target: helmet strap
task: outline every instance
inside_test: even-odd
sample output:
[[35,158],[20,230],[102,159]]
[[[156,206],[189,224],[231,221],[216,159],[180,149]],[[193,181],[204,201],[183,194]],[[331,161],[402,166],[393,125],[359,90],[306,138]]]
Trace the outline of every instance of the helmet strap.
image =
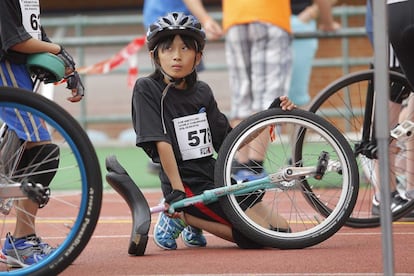
[[173,86],[177,86],[181,84],[185,79],[186,78],[175,78],[171,76],[164,71],[161,66],[157,64],[157,66],[160,71],[163,75],[169,82],[173,84]]

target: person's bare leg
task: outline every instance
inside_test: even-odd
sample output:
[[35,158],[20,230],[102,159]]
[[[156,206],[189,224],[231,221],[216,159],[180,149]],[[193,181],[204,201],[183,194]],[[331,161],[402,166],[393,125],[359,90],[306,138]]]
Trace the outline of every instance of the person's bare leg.
[[232,232],[232,228],[229,226],[221,223],[204,220],[185,213],[183,218],[185,222],[189,225],[202,229],[216,236],[231,242],[234,242]]
[[[414,177],[414,139],[410,139],[405,143],[406,149],[406,162],[405,166],[406,170],[406,181],[407,185],[406,190],[409,191],[410,198],[414,196],[414,183],[413,185]],[[407,113],[406,119],[412,121],[410,122],[414,122],[414,97],[412,96],[411,96],[408,101],[408,106],[406,107]]]
[[26,236],[35,233],[35,217],[37,213],[38,207],[39,205],[28,199],[26,200],[20,200],[15,203],[16,213],[16,224],[13,236],[18,238]]
[[[246,210],[246,214],[254,221],[258,224],[265,228],[272,229],[270,228],[289,229],[289,222],[283,217],[276,212],[273,212],[266,207],[263,202],[259,202],[252,207]],[[189,214],[184,213],[182,218],[187,224],[204,230],[214,235],[224,239],[231,242],[234,242],[231,227],[217,222],[213,222],[201,219],[193,216]]]
[[[21,200],[16,201],[15,205],[16,213],[16,224],[15,229],[13,235],[15,237],[21,237],[36,233],[35,232],[35,219],[38,209],[38,204],[29,199]],[[28,150],[34,147],[50,143],[50,141],[45,141],[41,142],[27,142],[25,146],[25,150]]]
[[[389,128],[391,129],[395,127],[398,122],[401,109],[401,104],[395,103],[389,101],[388,107],[389,115],[390,113],[389,119],[390,125],[389,123]],[[396,149],[395,141],[390,145],[389,150],[390,150],[389,155],[389,163],[392,167],[390,169],[391,172],[395,172],[394,167],[397,153],[399,152]],[[380,188],[376,186],[379,185],[379,181],[375,181],[377,182],[374,184],[375,196],[379,201],[380,199]],[[391,177],[390,182],[390,191],[395,191],[396,189],[396,181],[394,177]],[[379,174],[379,170],[378,161],[374,159],[375,165],[376,175],[378,176]],[[375,179],[379,180],[379,176]]]
[[[405,175],[406,171],[406,158],[402,158],[401,156],[398,156],[395,163],[395,171],[397,175]],[[405,107],[400,111],[398,122],[401,123],[405,120],[408,119],[409,112],[407,107]],[[405,146],[406,142],[401,142],[404,144],[404,148],[402,150],[406,151]],[[399,143],[398,148],[400,148],[400,144]],[[400,152],[399,155],[401,154]]]
[[246,148],[248,148],[249,152],[248,155],[248,159],[258,161],[264,161],[268,145],[269,145],[270,141],[270,136],[268,131],[267,129],[264,131],[256,138],[251,142],[249,144]]
[[[237,162],[246,164],[249,160],[260,161],[264,161],[267,148],[268,145],[270,140],[270,136],[267,130],[265,130],[257,137],[247,145],[238,151],[237,156]],[[233,120],[232,123],[232,127],[234,127],[239,124],[242,120]]]
[[[245,147],[238,151],[237,156],[236,155],[237,161],[241,164],[246,164],[249,160],[249,153],[248,146],[245,146]],[[242,120],[240,119],[235,119],[231,121],[231,125],[233,128],[237,126]]]
[[262,227],[270,229],[289,229],[289,225],[288,221],[277,212],[273,211],[266,207],[264,203],[260,202],[249,208],[246,210],[246,214],[254,221],[262,226]]

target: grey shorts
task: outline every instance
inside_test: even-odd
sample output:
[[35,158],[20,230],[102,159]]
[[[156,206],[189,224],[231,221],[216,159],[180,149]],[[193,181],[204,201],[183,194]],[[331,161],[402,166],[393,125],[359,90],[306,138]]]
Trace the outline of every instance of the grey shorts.
[[225,44],[226,50],[226,57],[228,66],[230,82],[230,87],[232,95],[231,100],[231,119],[243,119],[259,111],[267,109],[274,99],[283,95],[287,95],[290,82],[292,59],[292,52],[291,45],[292,39],[289,33],[277,26],[266,23],[255,22],[253,23],[233,26],[227,31]]

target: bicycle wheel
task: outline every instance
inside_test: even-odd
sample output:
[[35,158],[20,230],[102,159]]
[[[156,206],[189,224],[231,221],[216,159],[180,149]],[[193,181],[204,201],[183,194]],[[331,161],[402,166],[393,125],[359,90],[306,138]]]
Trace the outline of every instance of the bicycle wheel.
[[[56,275],[70,265],[86,246],[96,226],[100,211],[102,196],[102,180],[99,163],[93,147],[88,137],[78,123],[64,110],[53,102],[37,94],[17,88],[0,87],[0,111],[9,108],[29,113],[40,118],[47,127],[52,138],[52,142],[59,147],[59,164],[50,186],[50,194],[38,189],[34,189],[30,187],[25,190],[31,194],[30,198],[46,198],[45,207],[38,210],[35,224],[36,234],[46,243],[55,248],[53,252],[38,263],[25,267],[11,270],[8,264],[0,263],[0,275]],[[41,165],[50,162],[50,157],[45,155],[44,159],[36,157],[26,165],[20,165],[18,170],[10,165],[10,171],[3,170],[0,174],[0,193],[2,202],[9,199],[12,194],[14,203],[9,213],[1,214],[0,224],[1,245],[2,249],[5,242],[6,233],[14,231],[17,212],[24,212],[17,203],[21,199],[27,199],[28,196],[17,195],[19,190],[12,190],[12,185],[25,186],[35,174],[43,174]],[[33,216],[26,212],[20,217],[29,227],[33,227]],[[16,153],[11,152],[8,156],[16,156],[25,144],[17,148]],[[15,157],[2,161],[5,165]],[[32,168],[36,168],[35,173]]]
[[[215,180],[217,187],[229,186],[239,165],[236,161],[241,150],[247,149],[258,152],[266,152],[263,167],[267,175],[258,180],[247,182],[246,185],[252,185],[257,181],[266,180],[264,184],[249,192],[232,194],[220,197],[220,203],[234,227],[255,241],[265,246],[286,249],[300,249],[317,244],[329,238],[343,226],[354,206],[358,189],[358,170],[349,145],[338,130],[321,118],[311,113],[302,110],[284,111],[280,109],[271,109],[256,114],[243,121],[229,133],[219,151],[215,173]],[[262,212],[259,218],[250,215],[259,197],[267,212]],[[277,224],[278,218],[284,218],[291,231],[281,232]],[[314,206],[320,202],[330,211],[323,214],[319,210],[321,206]],[[276,217],[276,222],[264,225],[261,221],[272,221]]]
[[[364,137],[363,133],[365,117],[370,124],[373,117],[371,109],[374,103],[372,96],[368,96],[368,93],[375,93],[374,84],[374,70],[366,70],[347,75],[339,79],[331,84],[319,93],[310,105],[309,111],[313,112],[329,121],[336,126],[345,137],[354,151],[354,155],[357,161],[361,176],[357,203],[347,223],[348,226],[355,227],[376,227],[380,225],[380,218],[378,214],[373,214],[371,209],[375,190],[375,184],[378,188],[378,166],[374,155],[372,157],[372,150],[376,148],[376,144],[371,137],[376,136]],[[403,75],[395,72],[390,72],[390,87],[396,89],[400,92],[409,89],[408,83]],[[392,178],[401,180],[408,179],[409,172],[396,163],[395,165],[391,165],[390,175]],[[393,211],[393,219],[396,220],[404,216],[414,208],[414,202],[412,201],[402,206],[399,210]],[[392,152],[400,152],[400,156],[394,159],[401,159],[402,154],[408,153],[400,148],[402,143],[390,143],[390,157]],[[412,140],[412,137],[404,141],[403,145]],[[365,129],[371,129],[371,126],[366,126]],[[375,131],[372,131],[371,135],[375,135]],[[372,101],[367,105],[367,101]]]

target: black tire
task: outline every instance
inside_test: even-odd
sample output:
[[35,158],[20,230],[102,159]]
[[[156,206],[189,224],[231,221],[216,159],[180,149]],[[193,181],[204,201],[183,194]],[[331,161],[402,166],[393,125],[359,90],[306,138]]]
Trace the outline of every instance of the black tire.
[[[372,97],[367,97],[368,93],[368,86],[373,88],[374,80],[374,70],[366,70],[349,74],[330,84],[317,95],[310,105],[309,111],[315,113],[335,125],[345,137],[353,150],[360,170],[360,187],[358,199],[355,207],[346,225],[354,228],[376,227],[380,225],[380,216],[372,214],[372,202],[374,194],[375,172],[374,166],[375,162],[372,158],[361,153],[358,147],[362,140],[363,119],[366,113],[373,113],[365,108],[365,103]],[[390,87],[394,89],[398,88],[398,92],[411,90],[404,75],[394,72],[390,72]],[[393,220],[397,220],[408,214],[414,207],[414,201],[411,201],[400,209],[392,213]],[[392,169],[390,172],[392,178],[397,179],[397,171]],[[390,151],[395,150],[396,143],[390,144]]]
[[[57,275],[73,262],[86,246],[92,235],[97,223],[101,207],[102,195],[102,178],[98,159],[94,149],[86,133],[72,116],[63,109],[53,102],[37,94],[17,88],[0,87],[0,112],[5,108],[13,108],[30,113],[41,118],[48,127],[52,136],[52,142],[58,146],[60,151],[59,166],[49,187],[51,191],[48,204],[38,211],[36,218],[36,234],[45,242],[55,248],[54,252],[38,263],[24,268],[9,270],[6,264],[0,264],[0,275]],[[6,232],[12,232],[15,224],[6,222],[15,219],[18,206],[14,205],[9,214],[2,218],[1,237],[5,238]],[[24,175],[20,175],[16,172],[6,175],[2,172],[0,178],[14,184],[17,178],[23,183],[31,174],[30,170]]]
[[[260,189],[244,194],[232,194],[220,197],[220,204],[234,227],[251,239],[267,247],[286,249],[297,249],[312,246],[324,241],[336,233],[345,223],[354,206],[357,197],[358,187],[358,170],[349,145],[337,129],[318,116],[303,110],[283,111],[279,109],[272,109],[255,114],[243,121],[229,133],[220,149],[216,165],[215,180],[217,187],[230,186],[236,169],[240,168],[235,159],[243,144],[243,149],[262,150],[266,148],[266,158],[263,166],[267,174]],[[252,219],[249,212],[254,208],[258,208],[257,199],[262,197],[260,205],[269,210],[268,216],[261,218],[267,221],[270,217],[274,218],[283,217],[288,224],[288,228],[276,225],[281,219],[277,219],[271,223],[272,229],[257,222],[262,219]],[[287,181],[278,178],[280,172],[287,167],[302,171],[311,168],[312,172],[307,171],[300,177]],[[321,156],[326,153],[330,156],[328,170],[321,174],[321,179],[317,180],[313,177]],[[331,210],[326,214],[322,214],[308,198],[318,198],[318,202],[325,202],[325,206]],[[251,137],[255,137],[255,144],[251,143]],[[273,140],[269,145],[268,136]],[[263,136],[257,136],[258,131],[263,134]],[[281,232],[290,228],[291,232]],[[270,179],[279,179],[274,182]],[[259,139],[264,139],[262,144]]]

